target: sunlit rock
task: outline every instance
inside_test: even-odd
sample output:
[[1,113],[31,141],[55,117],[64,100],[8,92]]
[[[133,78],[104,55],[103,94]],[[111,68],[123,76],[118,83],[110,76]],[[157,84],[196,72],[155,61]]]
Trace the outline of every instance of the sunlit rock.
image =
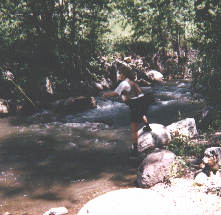
[[0,104],[0,114],[4,114],[8,113],[8,109],[7,106]]
[[104,90],[109,90],[111,86],[111,84],[104,78],[102,78],[101,83],[102,86]]
[[201,172],[198,174],[197,175],[194,180],[193,185],[202,186],[206,184],[207,180],[207,175],[205,173]]
[[162,148],[163,146],[168,145],[171,140],[171,138],[169,130],[164,126],[160,124],[150,124],[150,126],[152,130],[151,132],[145,132],[142,127],[138,132],[138,150],[141,152],[147,152],[152,149],[157,148]]
[[125,62],[130,63],[131,63],[132,59],[130,55],[129,57],[125,57],[124,60]]
[[154,70],[150,70],[152,71],[146,72],[146,76],[148,76],[148,77],[151,81],[162,82],[164,78],[163,77],[162,73],[159,72]]
[[176,136],[195,137],[194,136],[198,134],[197,130],[195,120],[194,118],[186,118],[186,119],[179,121],[170,125],[166,127],[170,132],[171,135]]
[[7,101],[3,99],[0,99],[0,114],[4,114],[9,113],[9,106]]
[[218,191],[218,193],[220,189],[221,175],[221,170],[219,170],[214,174],[211,170],[210,175],[208,175],[203,172],[198,173],[195,178],[193,182],[193,185],[198,186],[205,186],[207,189],[208,192],[209,190],[213,192],[214,191]]
[[112,191],[98,197],[90,201],[79,211],[78,215],[158,215],[167,214],[167,210],[168,211],[175,207],[175,203],[167,199],[163,198],[163,196],[151,190],[146,189],[134,188],[124,189]]
[[43,214],[46,215],[59,215],[68,214],[68,210],[64,207],[61,207],[57,208],[52,208],[48,211],[45,213]]

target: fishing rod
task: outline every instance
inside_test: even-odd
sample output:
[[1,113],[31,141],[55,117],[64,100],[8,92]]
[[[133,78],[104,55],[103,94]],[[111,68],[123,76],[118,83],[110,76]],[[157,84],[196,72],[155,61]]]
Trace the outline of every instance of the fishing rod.
[[0,67],[3,73],[4,77],[8,77],[6,78],[11,81],[21,92],[31,103],[36,109],[36,107],[35,105],[32,101],[25,93],[21,88],[21,87],[18,86],[12,79],[14,78],[13,74],[9,71],[5,72],[1,66]]

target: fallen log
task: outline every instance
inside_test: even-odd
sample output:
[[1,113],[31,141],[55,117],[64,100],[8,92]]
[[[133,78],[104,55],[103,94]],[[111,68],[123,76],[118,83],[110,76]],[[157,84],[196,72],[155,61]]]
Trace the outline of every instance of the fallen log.
[[53,111],[65,114],[68,113],[74,113],[83,111],[89,109],[93,109],[97,107],[97,103],[94,97],[79,97],[77,98],[72,98],[59,100],[52,103],[52,109]]

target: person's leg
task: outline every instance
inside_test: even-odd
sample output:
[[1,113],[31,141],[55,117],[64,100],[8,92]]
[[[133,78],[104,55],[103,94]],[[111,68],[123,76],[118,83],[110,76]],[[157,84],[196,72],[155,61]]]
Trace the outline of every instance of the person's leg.
[[138,147],[138,130],[139,124],[135,122],[131,122],[131,127],[132,137],[133,143],[132,147],[132,151],[130,155],[131,159],[132,158],[134,157],[134,158],[139,156]]
[[142,129],[146,132],[148,132],[152,130],[149,125],[149,123],[145,115],[143,115],[143,121],[145,125],[146,126]]
[[142,118],[143,122],[145,125],[146,126],[142,129],[146,132],[152,131],[151,130],[151,129],[149,125],[149,123],[146,116],[146,113],[148,109],[148,105],[149,106],[146,102],[144,98],[145,97],[143,97],[139,99],[139,113],[142,114]]
[[148,124],[148,121],[146,116],[144,114],[143,116],[143,120],[144,124]]
[[130,115],[131,125],[132,139],[133,143],[132,148],[133,148],[132,152],[130,156],[131,158],[133,157],[137,157],[139,156],[138,147],[138,137],[139,123],[143,121],[144,121],[145,124],[148,123],[147,119],[145,115],[142,107],[140,103],[140,99],[135,99],[131,101],[129,105],[131,111]]
[[138,128],[139,124],[135,122],[131,122],[131,126],[132,138],[133,143],[137,144],[138,142]]

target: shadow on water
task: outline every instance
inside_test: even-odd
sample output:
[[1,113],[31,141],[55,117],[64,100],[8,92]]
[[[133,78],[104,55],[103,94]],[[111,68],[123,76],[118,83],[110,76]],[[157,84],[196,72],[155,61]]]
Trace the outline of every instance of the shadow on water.
[[[39,133],[35,124],[31,125],[14,118],[10,120],[10,125],[15,124],[18,129],[24,131],[19,134],[19,131],[12,132],[11,135],[1,138],[0,147],[0,190],[2,198],[9,198],[29,193],[30,198],[38,200],[57,201],[67,197],[61,197],[56,187],[66,187],[82,181],[95,181],[101,179],[106,174],[111,174],[111,180],[115,183],[121,182],[122,186],[132,185],[131,180],[127,179],[127,175],[136,174],[135,168],[128,164],[128,158],[129,148],[125,145],[124,141],[119,140],[115,135],[109,137],[109,141],[104,141],[105,137],[97,137],[97,133],[82,131],[82,126],[79,130],[75,128],[73,130],[79,137],[83,143],[75,144],[69,141],[74,138],[63,139],[56,134],[56,128],[51,134],[50,130],[44,134],[40,134],[46,129],[42,128]],[[95,145],[96,141],[101,142],[103,141],[103,145]],[[63,130],[58,132],[61,137]],[[116,132],[110,130],[110,135]],[[31,131],[25,129],[32,127]],[[38,128],[43,125],[37,125]],[[104,130],[104,133],[109,131]]]

